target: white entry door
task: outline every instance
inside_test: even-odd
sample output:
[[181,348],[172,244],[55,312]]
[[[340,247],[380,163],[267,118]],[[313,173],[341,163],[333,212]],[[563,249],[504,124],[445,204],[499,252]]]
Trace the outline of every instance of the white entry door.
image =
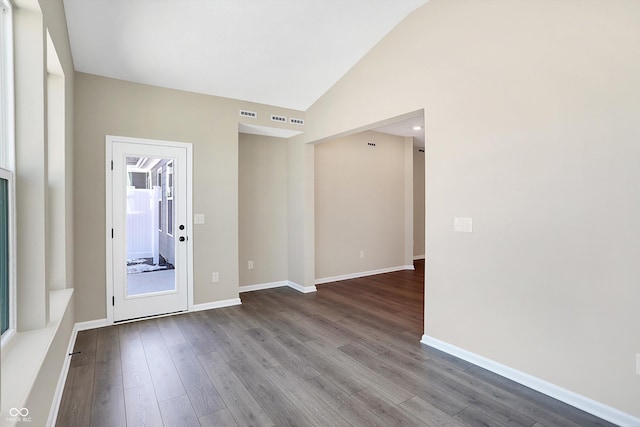
[[187,144],[113,137],[107,137],[107,153],[111,160],[111,222],[111,240],[111,261],[107,268],[111,268],[111,303],[114,322],[188,310],[190,237],[191,224],[188,203],[191,199],[188,177],[191,173],[191,145]]

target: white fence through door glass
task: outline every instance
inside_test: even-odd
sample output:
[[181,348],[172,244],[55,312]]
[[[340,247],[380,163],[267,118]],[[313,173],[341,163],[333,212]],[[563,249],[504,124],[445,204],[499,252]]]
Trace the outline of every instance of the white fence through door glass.
[[126,245],[127,255],[127,259],[146,258],[153,258],[154,264],[158,263],[158,234],[157,195],[160,189],[156,187],[153,189],[127,189],[127,196],[126,210],[127,220],[127,240]]

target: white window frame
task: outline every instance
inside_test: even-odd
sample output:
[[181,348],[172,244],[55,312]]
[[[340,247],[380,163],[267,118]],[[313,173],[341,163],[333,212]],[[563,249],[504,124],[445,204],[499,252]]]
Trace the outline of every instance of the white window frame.
[[16,333],[17,325],[16,278],[16,236],[15,213],[15,183],[14,179],[15,161],[15,126],[14,75],[13,18],[12,3],[8,0],[0,0],[0,43],[2,47],[0,55],[0,108],[1,112],[0,117],[0,177],[8,181],[9,201],[9,306],[9,326],[0,338],[0,349],[4,347]]
[[16,333],[17,312],[16,311],[16,264],[16,242],[15,237],[16,233],[15,218],[15,185],[12,172],[0,167],[0,179],[5,179],[8,181],[9,223],[8,231],[9,245],[9,307],[9,324],[8,328],[2,335],[0,339],[0,347],[4,347]]
[[15,130],[14,111],[15,107],[14,98],[13,33],[13,29],[12,6],[9,0],[0,0],[0,42],[2,45],[2,53],[0,56],[0,102],[2,102],[0,118],[0,167],[4,168],[11,171],[15,171]]

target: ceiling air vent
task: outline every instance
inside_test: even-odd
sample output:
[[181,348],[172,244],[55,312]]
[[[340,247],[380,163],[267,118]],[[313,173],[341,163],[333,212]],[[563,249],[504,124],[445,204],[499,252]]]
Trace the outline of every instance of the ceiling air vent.
[[280,123],[285,123],[287,122],[287,118],[283,116],[275,115],[272,114],[271,117],[271,121],[282,122]]
[[298,125],[304,125],[304,120],[302,119],[295,118],[291,118],[290,121],[290,123]]
[[257,113],[252,111],[244,110],[240,110],[240,116],[242,117],[257,118]]

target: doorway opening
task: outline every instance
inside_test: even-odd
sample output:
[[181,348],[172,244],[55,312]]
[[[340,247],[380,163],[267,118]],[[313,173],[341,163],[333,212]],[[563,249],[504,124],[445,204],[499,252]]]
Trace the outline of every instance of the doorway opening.
[[[315,148],[315,268],[317,285],[343,280],[413,269],[410,280],[419,279],[424,290],[425,229],[425,113],[421,110],[353,130],[316,143]],[[416,310],[412,315],[422,329],[423,309]],[[424,293],[412,292],[417,298]],[[424,308],[424,297],[418,304]]]

